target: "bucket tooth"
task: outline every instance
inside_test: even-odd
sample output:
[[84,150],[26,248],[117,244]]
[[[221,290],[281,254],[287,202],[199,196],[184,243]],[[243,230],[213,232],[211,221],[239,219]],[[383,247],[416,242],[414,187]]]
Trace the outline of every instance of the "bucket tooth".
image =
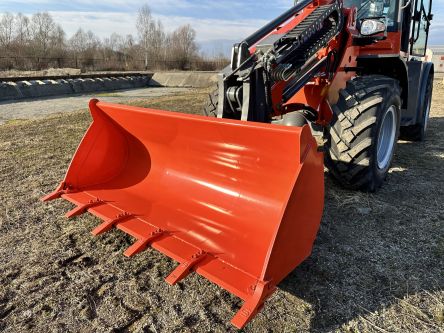
[[236,314],[231,321],[232,324],[239,329],[242,329],[250,321],[251,321],[262,308],[266,300],[273,294],[276,289],[276,287],[271,284],[267,282],[262,282],[260,280],[254,288],[253,295],[248,299],[245,302],[241,308]]
[[94,199],[96,200],[91,200],[87,203],[79,206],[75,208],[69,212],[65,215],[68,219],[84,214],[89,209],[106,203],[102,200],[98,198]]
[[166,278],[166,282],[171,285],[175,285],[176,284],[187,277],[196,266],[200,263],[206,258],[208,257],[208,254],[203,251],[199,251],[199,252],[193,255],[191,259],[182,263]]
[[127,257],[131,257],[143,251],[153,242],[159,238],[165,235],[165,231],[158,229],[150,234],[150,236],[146,238],[142,238],[137,241],[123,253]]
[[117,224],[124,221],[129,219],[135,217],[134,215],[127,212],[125,212],[118,215],[113,219],[106,221],[97,227],[92,231],[93,236],[97,236],[106,232],[110,230]]

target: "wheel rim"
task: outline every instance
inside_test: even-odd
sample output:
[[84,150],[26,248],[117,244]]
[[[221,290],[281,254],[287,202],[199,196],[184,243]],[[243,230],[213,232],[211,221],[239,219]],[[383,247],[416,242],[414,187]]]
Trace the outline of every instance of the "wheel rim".
[[379,134],[378,140],[377,155],[378,168],[382,170],[388,167],[391,160],[392,155],[395,144],[396,130],[397,126],[396,111],[396,107],[392,105],[385,114]]
[[427,103],[425,111],[424,128],[424,133],[427,129],[430,115],[431,107],[431,103],[432,95],[431,90],[429,85],[428,92]]

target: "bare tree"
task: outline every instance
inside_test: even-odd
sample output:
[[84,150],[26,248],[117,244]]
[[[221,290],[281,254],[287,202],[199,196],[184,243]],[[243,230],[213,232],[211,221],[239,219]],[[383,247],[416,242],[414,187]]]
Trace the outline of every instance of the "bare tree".
[[101,43],[99,38],[91,31],[86,32],[80,28],[71,38],[68,43],[71,49],[78,55],[83,53],[90,52],[89,53],[97,51]]
[[20,47],[22,47],[27,43],[28,43],[31,37],[30,28],[30,22],[29,18],[21,13],[18,13],[16,17],[15,32],[16,30],[15,36],[16,34],[16,40]]
[[148,61],[150,53],[150,50],[153,32],[155,28],[155,22],[152,16],[151,11],[148,5],[143,5],[139,10],[136,25],[140,41],[141,47],[144,53],[145,65],[145,69],[149,68],[148,67]]
[[83,29],[79,28],[75,34],[70,38],[68,43],[71,50],[75,52],[77,56],[78,55],[87,50],[87,38],[86,34],[83,30]]
[[133,48],[135,46],[135,42],[134,38],[132,34],[128,34],[125,38],[124,43],[124,48],[129,50]]
[[116,33],[112,33],[110,37],[104,39],[102,46],[103,46],[100,51],[107,64],[110,68],[113,67],[117,69],[125,68],[126,69],[130,68],[129,59],[129,54],[134,51],[135,45],[134,39],[132,35],[128,35],[124,37]]
[[63,55],[66,47],[66,34],[63,29],[60,25],[56,25],[56,26],[51,36],[51,48],[56,54],[59,57]]
[[121,52],[124,47],[124,38],[120,35],[116,33],[112,33],[109,39],[109,48],[114,52]]
[[155,60],[161,60],[161,58],[165,59],[166,55],[161,53],[168,51],[167,50],[165,46],[167,37],[164,31],[163,25],[161,21],[159,19],[156,24],[153,27],[152,33],[151,44],[152,51],[155,55],[157,59]]
[[56,29],[56,25],[53,19],[48,12],[38,13],[32,16],[31,24],[31,28],[33,40],[35,45],[37,54],[41,55],[45,55],[47,53],[53,34]]
[[[214,61],[198,54],[198,48],[195,41],[196,33],[190,25],[183,26],[170,34],[166,34],[161,21],[153,18],[149,8],[146,4],[139,11],[137,22],[138,40],[131,35],[124,36],[114,33],[102,41],[92,32],[80,29],[67,41],[65,32],[60,25],[56,24],[49,13],[38,13],[33,15],[31,19],[20,13],[15,16],[8,13],[0,14],[0,52],[6,59],[0,63],[1,68],[33,69],[46,68],[50,66],[66,66],[74,57],[76,66],[83,69],[119,70],[124,69],[141,69],[143,66],[168,69],[188,69],[191,61],[200,60],[207,66],[214,66]],[[97,62],[98,58],[105,61]]]
[[15,19],[13,14],[7,12],[7,13],[3,14],[0,20],[0,44],[5,48],[9,48],[11,45],[13,41],[14,37],[14,23]]
[[100,38],[96,35],[90,30],[88,30],[86,34],[86,38],[87,44],[88,49],[96,51],[101,46],[101,42]]
[[189,24],[180,27],[172,33],[170,39],[171,47],[175,56],[176,60],[182,69],[185,69],[186,65],[195,57],[197,56],[198,48],[195,40],[196,36],[196,31]]

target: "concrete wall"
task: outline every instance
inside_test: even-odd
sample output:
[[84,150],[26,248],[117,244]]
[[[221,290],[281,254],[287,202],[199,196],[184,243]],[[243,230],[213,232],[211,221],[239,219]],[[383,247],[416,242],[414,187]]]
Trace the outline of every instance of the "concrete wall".
[[150,86],[155,87],[179,87],[202,88],[214,86],[217,82],[217,72],[160,72],[153,75],[120,77],[98,78],[93,79],[87,78],[50,80],[38,80],[14,82],[0,82],[0,101],[59,96],[74,94],[86,94],[94,92],[113,91],[117,90],[141,88]]
[[217,83],[217,72],[160,72],[154,74],[149,85],[154,86],[177,87],[203,88],[212,86]]
[[11,100],[17,100],[29,98],[36,98],[75,94],[80,94],[96,92],[147,87],[149,85],[152,75],[135,76],[89,79],[78,79],[33,81],[7,82],[0,82],[0,101]]

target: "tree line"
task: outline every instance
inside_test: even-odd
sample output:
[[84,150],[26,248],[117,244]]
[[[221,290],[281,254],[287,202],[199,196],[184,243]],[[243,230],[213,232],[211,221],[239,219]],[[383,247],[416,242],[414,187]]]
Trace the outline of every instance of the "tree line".
[[81,28],[69,39],[62,27],[54,21],[53,17],[47,12],[37,13],[29,17],[20,13],[15,15],[8,13],[0,14],[0,69],[12,69],[35,70],[53,67],[72,67],[87,70],[104,70],[181,69],[216,70],[225,65],[227,61],[222,55],[211,59],[202,55],[196,42],[196,33],[190,24],[181,26],[172,32],[166,32],[161,21],[153,18],[150,8],[146,5],[139,9],[135,29],[137,35],[130,34],[123,36],[113,32],[109,37],[102,39],[91,31],[86,31]]

